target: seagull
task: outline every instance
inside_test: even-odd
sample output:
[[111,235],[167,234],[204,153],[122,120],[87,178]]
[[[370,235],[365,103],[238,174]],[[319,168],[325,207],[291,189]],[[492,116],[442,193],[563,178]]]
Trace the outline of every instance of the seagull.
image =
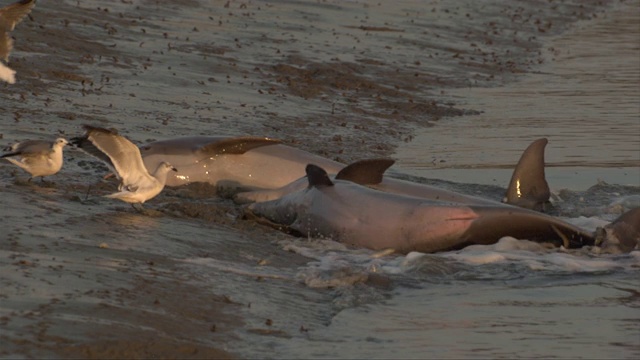
[[57,138],[54,142],[41,140],[28,140],[16,143],[4,149],[5,152],[0,158],[4,158],[28,172],[31,176],[28,181],[30,181],[35,177],[41,177],[42,182],[44,176],[54,175],[61,169],[63,162],[63,147],[69,143],[65,138]]
[[168,172],[177,170],[167,162],[161,162],[151,174],[144,165],[139,148],[126,138],[120,135],[114,130],[84,125],[85,135],[71,139],[71,143],[91,155],[106,163],[121,182],[118,188],[118,192],[109,195],[105,197],[118,199],[131,204],[134,209],[143,212],[142,203],[158,195],[164,188]]
[[[8,58],[10,53],[13,48],[13,41],[9,33],[14,30],[15,26],[28,14],[29,14],[35,5],[35,0],[22,0],[2,8],[0,8],[0,58],[6,63],[8,63]],[[15,71],[0,62],[0,79],[1,79],[11,84],[15,84]]]

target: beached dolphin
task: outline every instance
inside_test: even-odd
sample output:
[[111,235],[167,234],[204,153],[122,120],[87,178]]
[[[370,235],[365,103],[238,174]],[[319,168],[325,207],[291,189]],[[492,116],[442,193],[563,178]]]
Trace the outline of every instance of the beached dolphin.
[[[550,207],[549,203],[550,191],[544,174],[544,151],[548,142],[546,138],[541,138],[531,143],[523,153],[515,168],[503,202],[507,204],[538,211],[543,211]],[[440,201],[459,203],[471,205],[500,205],[497,201],[459,193],[424,184],[386,177],[382,178],[385,168],[378,166],[371,167],[365,162],[350,170],[350,174],[345,174],[346,168],[341,171],[338,179],[344,178],[362,185],[366,185],[380,191]],[[378,175],[374,172],[382,170]],[[389,163],[388,167],[393,164]]]
[[246,209],[248,216],[302,236],[330,238],[352,246],[376,250],[391,249],[400,253],[415,251],[429,253],[457,249],[473,244],[491,244],[506,236],[537,241],[550,242],[572,248],[594,244],[594,237],[584,230],[553,217],[533,211],[508,205],[468,205],[429,200],[416,197],[386,193],[345,180],[331,180],[326,172],[320,167],[310,164],[306,168],[308,187],[288,194],[278,199],[249,205]]
[[[425,199],[455,203],[500,206],[500,202],[455,192],[429,185],[385,177],[384,173],[396,161],[389,159],[365,159],[353,163],[343,168],[336,174],[329,177],[341,180],[346,180],[381,191],[390,193],[417,197]],[[287,194],[304,189],[308,186],[308,180],[306,175],[281,188],[270,190],[257,190],[237,193],[233,199],[238,203],[264,202],[277,199]]]
[[304,175],[304,165],[311,162],[320,164],[335,173],[346,165],[292,147],[280,144],[278,140],[262,137],[195,136],[178,138],[153,142],[139,148],[146,168],[155,168],[162,161],[168,161],[177,168],[178,172],[168,177],[166,185],[171,186],[185,185],[194,182],[206,182],[217,186],[221,181],[228,185],[234,184],[243,188],[270,189],[281,187]]
[[[384,172],[395,162],[390,159],[367,159],[353,163],[342,169],[336,177],[338,179],[349,178],[349,180],[384,192],[417,197],[433,200],[475,205],[501,205],[497,201],[464,194],[424,184],[387,177],[383,177]],[[547,143],[547,139],[543,138],[535,141],[527,148],[521,157],[514,171],[504,202],[510,204],[539,211],[544,210],[550,195],[549,188],[544,175],[544,149]],[[277,189],[269,190],[258,190],[236,194],[234,201],[241,203],[257,202],[273,200],[295,191],[301,190],[307,186],[306,175],[293,182]]]
[[[259,198],[263,201],[275,199],[287,193],[304,187],[305,179],[296,184],[291,183],[305,176],[305,166],[310,163],[320,166],[331,174],[336,174],[347,165],[295,148],[281,144],[276,140],[267,138],[251,137],[198,136],[173,139],[154,142],[141,147],[141,154],[147,168],[153,169],[162,161],[168,161],[179,169],[178,173],[169,177],[167,181],[167,186],[177,186],[195,182],[207,182],[216,186],[221,182],[241,188],[272,190],[237,198],[243,201],[256,201],[252,197]],[[520,206],[538,208],[540,203],[548,200],[548,187],[544,178],[544,150],[547,140],[540,139],[533,142],[523,154],[514,172],[512,183],[517,189],[508,188],[505,202],[510,203],[517,201]],[[386,177],[383,181],[375,185],[379,190],[421,197],[428,199],[452,201],[470,204],[476,204],[491,201],[458,193],[427,185]],[[533,189],[542,189],[545,185],[547,190],[546,198]]]
[[609,224],[596,230],[596,244],[607,252],[615,253],[624,252],[622,253],[630,252],[634,250],[640,250],[640,207],[628,211]]

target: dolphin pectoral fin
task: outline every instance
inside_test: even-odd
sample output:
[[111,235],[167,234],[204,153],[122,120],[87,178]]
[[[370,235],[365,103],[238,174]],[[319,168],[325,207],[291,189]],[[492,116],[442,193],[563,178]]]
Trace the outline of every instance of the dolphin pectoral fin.
[[246,204],[258,202],[263,202],[273,200],[281,197],[283,193],[280,188],[275,190],[256,190],[242,191],[235,193],[232,197],[233,201],[237,204]]
[[270,145],[281,144],[280,140],[263,137],[237,137],[216,141],[206,145],[202,146],[199,150],[201,153],[207,156],[230,154],[236,155],[243,154],[248,151],[257,148]]
[[570,242],[568,237],[559,230],[556,226],[552,224],[551,227],[556,234],[561,238],[563,245],[565,249],[569,249],[570,247]]
[[382,181],[384,173],[387,169],[395,163],[395,161],[391,159],[365,159],[353,163],[340,170],[336,176],[336,179],[351,181],[360,185],[373,185],[378,184]]
[[312,164],[308,164],[305,169],[309,183],[309,187],[315,187],[332,186],[334,185],[328,176],[327,172],[322,168],[316,165]]
[[549,224],[554,233],[558,236],[562,243],[565,249],[580,248],[584,246],[593,246],[596,242],[596,237],[579,230],[575,230],[561,225]]
[[544,151],[548,141],[545,137],[531,143],[523,153],[513,173],[506,193],[504,202],[510,204],[521,207],[541,211],[549,201],[550,193],[549,187],[545,177]]
[[298,237],[302,237],[303,235],[301,232],[295,229],[290,226],[276,223],[271,221],[270,220],[255,214],[249,207],[245,207],[243,215],[244,215],[244,219],[254,221],[259,224],[268,226],[285,233],[294,236]]

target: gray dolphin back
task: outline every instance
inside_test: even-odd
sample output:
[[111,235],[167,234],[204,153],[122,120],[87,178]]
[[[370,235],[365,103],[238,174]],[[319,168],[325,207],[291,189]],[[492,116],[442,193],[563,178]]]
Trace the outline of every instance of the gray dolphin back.
[[282,142],[279,140],[266,137],[235,137],[224,139],[200,147],[200,151],[205,154],[211,155],[234,154],[243,154],[249,150],[265,146],[279,144]]

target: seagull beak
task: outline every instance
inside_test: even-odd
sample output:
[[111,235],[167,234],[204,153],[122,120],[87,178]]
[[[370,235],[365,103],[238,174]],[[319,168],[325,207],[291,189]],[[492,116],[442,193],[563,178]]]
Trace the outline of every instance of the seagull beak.
[[175,172],[179,171],[174,167],[171,167],[171,170]]

